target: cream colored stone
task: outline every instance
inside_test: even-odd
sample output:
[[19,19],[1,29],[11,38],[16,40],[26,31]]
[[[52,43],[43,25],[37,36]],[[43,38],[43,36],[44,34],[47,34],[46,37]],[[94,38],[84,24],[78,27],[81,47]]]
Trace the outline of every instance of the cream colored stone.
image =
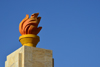
[[22,47],[15,51],[9,55],[7,57],[7,61],[5,63],[5,67],[54,67],[52,55],[52,50],[50,50],[39,48],[26,46],[22,46]]

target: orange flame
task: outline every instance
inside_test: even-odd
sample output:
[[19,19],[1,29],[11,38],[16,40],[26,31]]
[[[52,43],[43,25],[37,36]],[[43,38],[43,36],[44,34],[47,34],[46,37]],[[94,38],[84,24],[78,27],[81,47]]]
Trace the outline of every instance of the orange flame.
[[42,28],[43,27],[38,27],[38,25],[40,21],[41,17],[38,17],[39,13],[34,13],[34,15],[33,13],[29,19],[29,15],[27,13],[26,16],[21,22],[19,25],[19,32],[22,34],[20,35],[31,34],[37,35],[40,31]]

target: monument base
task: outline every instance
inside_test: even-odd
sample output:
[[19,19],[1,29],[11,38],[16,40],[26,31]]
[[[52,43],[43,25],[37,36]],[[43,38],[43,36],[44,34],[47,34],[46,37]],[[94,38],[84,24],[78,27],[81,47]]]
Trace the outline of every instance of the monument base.
[[5,63],[5,67],[54,67],[52,55],[52,50],[50,50],[39,48],[27,46],[22,46],[22,47],[18,49],[9,55],[7,57],[7,61]]

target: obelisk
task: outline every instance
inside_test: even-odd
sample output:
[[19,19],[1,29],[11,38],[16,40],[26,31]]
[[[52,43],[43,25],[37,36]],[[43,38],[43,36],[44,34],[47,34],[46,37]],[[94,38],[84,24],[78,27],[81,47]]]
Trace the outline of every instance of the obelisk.
[[40,21],[41,17],[38,17],[39,13],[34,13],[34,15],[33,13],[29,19],[29,17],[28,13],[24,19],[23,19],[19,25],[19,32],[20,32],[22,36],[19,37],[19,41],[21,42],[22,46],[23,47],[21,47],[7,56],[7,59],[5,63],[5,67],[54,67],[54,61],[52,57],[52,50],[43,49],[41,48],[37,48],[36,46],[40,40],[39,36],[36,35],[40,32],[40,31],[42,28],[43,27],[38,27],[38,25]]

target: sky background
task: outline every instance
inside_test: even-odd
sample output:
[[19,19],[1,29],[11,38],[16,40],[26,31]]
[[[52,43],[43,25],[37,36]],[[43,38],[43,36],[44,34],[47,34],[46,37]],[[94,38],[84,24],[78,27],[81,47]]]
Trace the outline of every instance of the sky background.
[[5,67],[6,56],[13,52],[22,46],[20,42],[19,41],[19,36],[21,36],[21,34],[19,32],[19,24],[21,21],[26,15],[27,14],[31,15],[31,14],[39,12],[40,14],[38,15],[42,17],[39,26],[40,26],[44,27],[42,29],[38,35],[40,36],[40,41],[37,46],[39,48],[41,48],[53,50],[54,66],[55,67],[100,67],[100,0],[0,0],[0,42],[0,67]]

